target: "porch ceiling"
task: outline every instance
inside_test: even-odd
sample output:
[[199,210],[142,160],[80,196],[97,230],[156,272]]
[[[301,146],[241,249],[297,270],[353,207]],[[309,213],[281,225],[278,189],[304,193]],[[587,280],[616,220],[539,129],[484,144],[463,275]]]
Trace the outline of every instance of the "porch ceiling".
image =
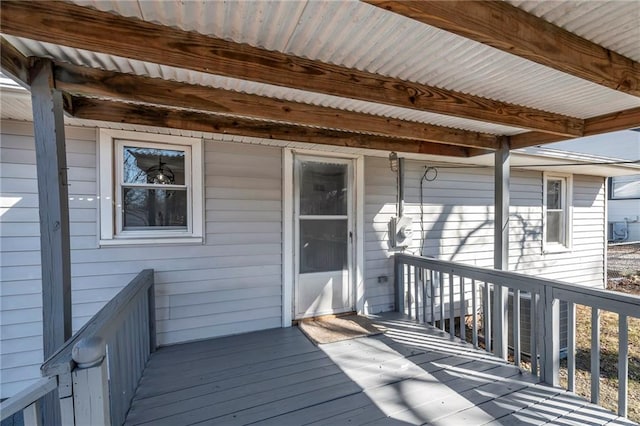
[[1,2],[2,70],[28,85],[29,56],[52,58],[57,88],[67,94],[66,111],[77,118],[350,147],[464,157],[482,154],[497,147],[500,136],[509,137],[512,149],[640,126],[640,3],[633,1],[588,2],[584,1],[539,2],[535,1],[486,2],[286,1],[128,2],[83,0],[72,2]]

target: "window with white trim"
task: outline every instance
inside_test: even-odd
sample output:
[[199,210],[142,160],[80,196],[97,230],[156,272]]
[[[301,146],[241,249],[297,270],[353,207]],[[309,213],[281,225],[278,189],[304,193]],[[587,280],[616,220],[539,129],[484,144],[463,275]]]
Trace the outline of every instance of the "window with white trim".
[[544,206],[543,223],[543,247],[545,251],[550,251],[567,250],[571,248],[571,235],[572,179],[571,175],[551,174],[544,174],[543,201]]
[[99,162],[100,182],[100,244],[105,245],[113,244],[178,243],[202,242],[203,233],[202,156],[202,139],[101,129]]

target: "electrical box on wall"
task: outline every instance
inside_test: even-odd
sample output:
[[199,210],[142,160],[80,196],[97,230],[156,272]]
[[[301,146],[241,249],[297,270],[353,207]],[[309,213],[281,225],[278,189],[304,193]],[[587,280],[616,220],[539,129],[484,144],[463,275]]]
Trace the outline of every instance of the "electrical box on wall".
[[389,224],[389,228],[390,246],[393,248],[402,248],[407,247],[411,244],[413,233],[413,223],[411,218],[406,216],[402,216],[400,217],[393,217]]

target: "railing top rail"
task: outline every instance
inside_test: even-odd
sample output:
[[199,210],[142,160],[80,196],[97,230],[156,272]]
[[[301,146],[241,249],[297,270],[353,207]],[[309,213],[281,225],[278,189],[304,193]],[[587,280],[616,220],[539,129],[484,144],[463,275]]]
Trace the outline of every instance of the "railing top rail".
[[126,312],[126,308],[135,300],[138,293],[148,290],[153,283],[153,269],[147,269],[142,271],[99,311],[76,333],[49,358],[45,361],[41,367],[42,374],[46,376],[58,374],[64,374],[70,372],[74,367],[74,362],[72,358],[72,350],[75,344],[82,339],[94,336],[106,337],[115,323],[117,323],[121,316]]
[[23,410],[33,403],[54,390],[57,386],[57,381],[55,377],[43,377],[34,383],[0,404],[0,422]]
[[553,297],[569,302],[576,303],[595,307],[609,311],[634,317],[640,317],[640,296],[633,295],[579,285],[546,278],[541,278],[516,272],[499,270],[447,261],[405,254],[396,254],[396,260],[403,263],[436,271],[457,275],[476,280],[504,286],[527,292],[541,293],[545,287],[552,287]]

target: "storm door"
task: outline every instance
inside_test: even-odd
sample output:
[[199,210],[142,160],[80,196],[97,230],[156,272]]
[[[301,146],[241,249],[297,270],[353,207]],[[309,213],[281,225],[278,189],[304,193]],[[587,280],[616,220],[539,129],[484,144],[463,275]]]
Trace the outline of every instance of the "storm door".
[[296,319],[351,311],[355,310],[352,280],[353,200],[352,201],[353,160],[296,156],[295,161],[295,236],[296,248],[295,259],[294,315]]

